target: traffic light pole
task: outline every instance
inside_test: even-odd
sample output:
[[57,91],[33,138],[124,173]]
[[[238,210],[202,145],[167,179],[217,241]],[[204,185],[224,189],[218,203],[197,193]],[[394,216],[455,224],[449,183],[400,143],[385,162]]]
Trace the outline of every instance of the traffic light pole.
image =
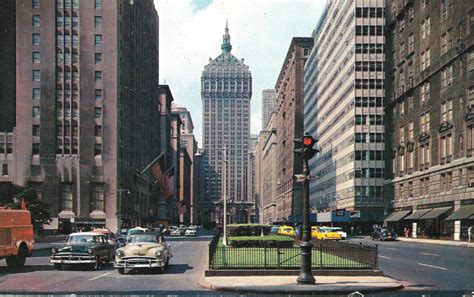
[[312,273],[312,249],[309,217],[310,213],[309,198],[309,168],[307,159],[303,158],[303,175],[305,176],[303,190],[303,231],[302,242],[300,246],[301,252],[301,268],[300,273],[297,279],[297,284],[315,284],[315,279]]

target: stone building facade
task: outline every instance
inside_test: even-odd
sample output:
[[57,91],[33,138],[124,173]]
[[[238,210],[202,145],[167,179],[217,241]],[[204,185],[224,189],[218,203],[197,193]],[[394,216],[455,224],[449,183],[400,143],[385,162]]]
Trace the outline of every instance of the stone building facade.
[[317,214],[317,222],[342,224],[351,222],[352,225],[370,231],[374,223],[382,222],[383,216],[384,128],[383,124],[384,112],[384,29],[384,0],[357,0],[355,1],[330,1],[327,6],[319,23],[313,33],[315,43],[305,68],[305,129],[318,138],[317,145],[320,153],[310,161],[311,174],[318,177],[310,182],[310,192],[311,206]]
[[[233,206],[229,208],[229,222],[236,221],[248,221],[250,217],[249,209],[253,204],[248,198],[248,185],[247,178],[250,173],[248,159],[250,132],[250,104],[252,93],[252,78],[249,66],[245,65],[243,60],[237,59],[231,52],[232,47],[228,27],[226,26],[223,38],[222,53],[217,58],[209,60],[209,64],[205,66],[201,79],[201,92],[203,108],[203,147],[210,167],[208,179],[208,194],[211,201],[218,201],[222,205],[223,199],[223,175],[227,174],[227,200]],[[223,172],[224,156],[223,149],[227,146],[227,173]],[[217,220],[222,220],[223,214],[217,216]],[[217,211],[222,213],[222,206]]]
[[290,46],[284,61],[278,78],[275,87],[277,95],[277,102],[275,108],[276,115],[274,125],[278,132],[276,136],[278,158],[276,167],[277,171],[275,175],[278,181],[278,185],[276,189],[276,209],[277,216],[276,221],[281,222],[285,222],[291,220],[298,221],[302,221],[302,183],[296,183],[294,179],[294,174],[301,174],[303,165],[301,158],[295,155],[293,149],[293,140],[303,136],[304,96],[304,65],[311,49],[313,45],[313,38],[298,37],[294,37],[291,42]]
[[[15,152],[16,158],[14,182],[20,185],[34,188],[51,207],[51,214],[61,230],[67,232],[74,228],[104,225],[114,231],[123,226],[141,225],[143,218],[151,212],[157,213],[157,203],[151,199],[151,178],[148,173],[137,175],[149,162],[159,154],[159,149],[158,55],[158,16],[152,1],[99,0],[95,1],[41,1],[17,0],[16,5],[17,48],[16,123]],[[139,47],[135,44],[147,44]]]
[[466,238],[467,228],[474,223],[469,217],[469,211],[474,203],[474,160],[472,154],[474,147],[474,116],[472,107],[474,106],[474,2],[466,0],[456,1],[449,0],[437,1],[403,1],[387,0],[386,4],[387,18],[387,54],[391,56],[387,60],[387,111],[386,125],[392,133],[388,134],[386,156],[387,178],[394,179],[386,187],[393,192],[390,215],[386,219],[387,223],[397,229],[408,227],[412,237],[448,238],[457,240]]
[[276,103],[277,96],[276,95],[276,91],[273,89],[266,89],[262,91],[262,130],[265,130],[271,115],[275,107]]

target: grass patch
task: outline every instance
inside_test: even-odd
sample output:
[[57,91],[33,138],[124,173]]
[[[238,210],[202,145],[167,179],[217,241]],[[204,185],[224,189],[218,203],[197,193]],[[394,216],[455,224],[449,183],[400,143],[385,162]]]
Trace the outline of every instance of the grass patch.
[[270,235],[266,236],[238,236],[228,237],[228,242],[230,246],[235,247],[277,247],[286,248],[293,247],[294,240],[289,237],[278,235]]

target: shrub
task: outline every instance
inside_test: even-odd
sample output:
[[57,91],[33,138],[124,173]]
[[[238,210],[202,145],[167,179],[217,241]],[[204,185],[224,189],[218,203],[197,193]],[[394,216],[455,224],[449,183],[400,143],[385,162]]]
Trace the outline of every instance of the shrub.
[[228,237],[228,241],[231,247],[258,247],[279,248],[289,248],[293,247],[294,242],[292,238],[285,236],[276,235],[272,236],[244,236]]
[[228,225],[227,226],[227,230],[228,236],[260,236],[263,229],[263,234],[265,235],[269,235],[270,233],[271,226],[269,225],[253,224],[230,224]]

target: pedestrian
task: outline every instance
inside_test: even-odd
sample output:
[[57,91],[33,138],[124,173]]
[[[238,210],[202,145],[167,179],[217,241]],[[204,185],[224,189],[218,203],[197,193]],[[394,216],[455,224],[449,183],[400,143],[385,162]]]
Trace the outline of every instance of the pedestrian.
[[406,225],[405,227],[404,230],[404,235],[407,239],[409,235],[409,229]]
[[473,226],[471,225],[468,229],[468,242],[471,242],[471,240],[473,232]]

